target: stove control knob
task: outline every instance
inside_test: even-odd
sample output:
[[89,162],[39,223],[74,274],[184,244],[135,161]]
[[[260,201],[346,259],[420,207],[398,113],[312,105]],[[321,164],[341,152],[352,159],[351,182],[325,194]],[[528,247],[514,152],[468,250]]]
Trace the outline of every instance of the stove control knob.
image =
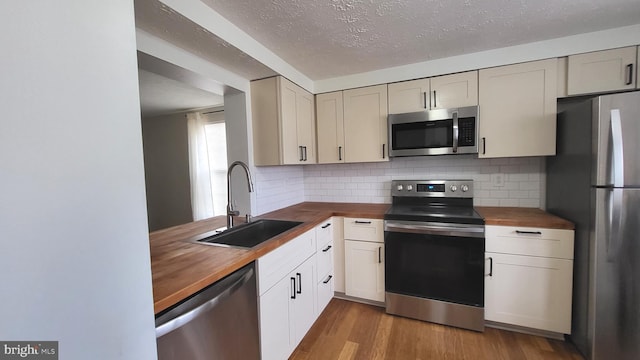
[[412,191],[413,190],[413,186],[411,185],[407,185],[407,191]]
[[397,189],[398,191],[402,191],[403,189],[403,185],[397,185]]
[[462,185],[461,188],[462,191],[465,192],[469,190],[469,187],[466,185]]
[[453,192],[457,191],[457,186],[455,185],[451,185],[450,188],[451,192]]

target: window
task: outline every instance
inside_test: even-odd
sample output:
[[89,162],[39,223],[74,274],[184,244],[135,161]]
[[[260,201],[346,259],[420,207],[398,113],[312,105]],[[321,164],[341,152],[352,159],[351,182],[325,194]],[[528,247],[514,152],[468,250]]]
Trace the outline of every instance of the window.
[[211,191],[213,203],[214,216],[226,214],[227,192],[226,176],[227,170],[226,132],[225,122],[217,122],[215,123],[209,123],[205,125],[205,130],[209,159],[209,170],[211,178]]
[[223,111],[211,111],[202,113],[187,113],[189,140],[189,160],[191,187],[191,197],[193,217],[193,221],[226,214],[226,201],[227,196],[226,185],[227,156],[226,147],[226,131]]

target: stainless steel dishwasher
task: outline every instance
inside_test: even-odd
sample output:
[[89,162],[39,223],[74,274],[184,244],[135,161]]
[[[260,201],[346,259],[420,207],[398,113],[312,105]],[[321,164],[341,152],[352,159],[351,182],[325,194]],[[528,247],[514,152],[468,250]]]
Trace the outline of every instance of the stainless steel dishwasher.
[[162,360],[247,359],[260,359],[256,280],[254,263],[251,263],[156,316],[156,330],[158,359]]

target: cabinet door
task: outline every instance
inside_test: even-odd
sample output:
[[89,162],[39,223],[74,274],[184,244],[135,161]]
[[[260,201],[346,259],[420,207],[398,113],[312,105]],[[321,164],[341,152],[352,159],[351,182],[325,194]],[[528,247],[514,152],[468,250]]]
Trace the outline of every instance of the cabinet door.
[[345,162],[363,162],[388,161],[387,136],[387,84],[343,91],[344,111]]
[[430,87],[431,91],[430,96],[431,109],[444,109],[468,106],[473,106],[478,105],[478,71],[472,71],[468,72],[435,77],[430,79]]
[[[279,77],[280,85],[280,91],[279,95],[280,105],[280,114],[281,152],[281,160],[283,164],[297,164],[302,162],[303,158],[301,149],[299,148],[297,134],[297,121],[298,113],[297,96],[298,90],[296,85],[286,79]],[[263,136],[260,134],[254,134],[257,136]]]
[[303,159],[301,163],[306,164],[316,164],[316,154],[315,150],[316,146],[315,131],[315,115],[314,96],[303,89],[299,87],[296,99],[297,129],[297,142],[299,147],[303,147]]
[[346,279],[346,295],[370,300],[383,302],[385,301],[384,276],[384,244],[371,242],[345,240],[345,257]]
[[318,163],[340,163],[344,162],[344,132],[343,109],[343,91],[328,93],[316,95],[317,123],[317,155]]
[[485,320],[498,322],[566,334],[570,334],[571,327],[572,271],[574,263],[570,260],[494,253],[485,253],[489,263],[490,273],[485,278]]
[[417,80],[407,81],[396,83],[388,84],[388,95],[389,113],[392,114],[402,113],[423,111],[429,108],[429,79],[419,79]]
[[[285,78],[279,77],[280,85],[280,113],[281,119],[280,121],[282,164],[304,164],[315,163],[315,122],[314,99],[312,95]],[[262,136],[262,134],[257,134],[257,136]]]
[[294,340],[290,328],[290,324],[293,314],[291,303],[294,290],[293,282],[295,278],[287,276],[281,280],[264,294],[259,297],[259,305],[261,348],[262,359],[266,360],[275,359],[273,360],[286,359],[293,349]]
[[592,93],[618,90],[633,89],[636,87],[636,55],[637,47],[634,46],[630,47],[573,55],[568,57],[568,86],[567,91],[569,95]]
[[555,155],[556,143],[557,59],[539,61],[479,70],[479,123],[481,140],[479,154],[480,158]]
[[290,278],[295,278],[295,299],[291,299],[292,309],[291,323],[294,341],[291,350],[295,348],[313,324],[316,318],[317,283],[315,275],[315,256],[308,259],[291,273]]

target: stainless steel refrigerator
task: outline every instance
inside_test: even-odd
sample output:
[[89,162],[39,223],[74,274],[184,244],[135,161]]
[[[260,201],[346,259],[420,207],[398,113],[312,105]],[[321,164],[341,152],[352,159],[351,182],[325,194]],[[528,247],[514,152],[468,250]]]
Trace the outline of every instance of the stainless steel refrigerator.
[[547,211],[575,222],[574,284],[571,339],[587,359],[640,359],[640,91],[595,97],[570,107],[558,115],[557,156],[547,158]]

